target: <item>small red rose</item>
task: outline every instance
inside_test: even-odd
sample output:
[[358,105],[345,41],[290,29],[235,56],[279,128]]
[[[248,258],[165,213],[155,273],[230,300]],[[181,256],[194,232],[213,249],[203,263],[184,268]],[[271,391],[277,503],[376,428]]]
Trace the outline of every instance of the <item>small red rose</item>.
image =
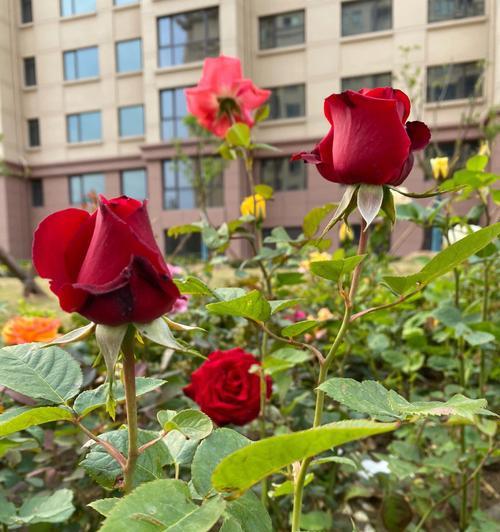
[[270,91],[258,88],[250,79],[243,78],[242,67],[239,59],[222,55],[218,58],[205,58],[201,80],[196,87],[186,89],[186,94],[188,111],[196,117],[202,126],[216,135],[223,138],[233,122],[242,122],[252,127],[254,123],[253,111],[263,105],[270,96]]
[[50,280],[50,288],[58,296],[62,309],[68,312],[77,312],[96,323],[114,326],[132,322],[146,323],[154,320],[170,310],[180,295],[155,240],[146,208],[146,201],[142,202],[124,196],[108,200],[101,196],[97,211],[91,214],[84,210],[72,208],[60,211],[50,215],[41,222],[35,232],[33,246],[33,262],[40,276]]
[[[199,405],[202,412],[208,415],[217,425],[222,426],[229,424],[242,425],[248,423],[258,417],[260,409],[260,378],[258,374],[250,371],[253,366],[260,365],[259,361],[252,355],[239,348],[235,348],[227,351],[216,351],[210,354],[207,359],[191,376],[191,383],[184,388],[184,393]],[[272,394],[272,379],[266,375],[267,399]]]
[[330,131],[311,152],[303,152],[293,155],[294,160],[300,159],[316,165],[319,172],[326,179],[333,182],[345,184],[400,185],[411,171],[414,160],[413,151],[424,149],[429,142],[431,135],[429,129],[424,123],[417,121],[407,122],[411,107],[410,100],[404,92],[389,87],[370,89],[363,89],[358,92],[349,90],[339,94],[333,94],[325,100],[324,113],[331,126]]

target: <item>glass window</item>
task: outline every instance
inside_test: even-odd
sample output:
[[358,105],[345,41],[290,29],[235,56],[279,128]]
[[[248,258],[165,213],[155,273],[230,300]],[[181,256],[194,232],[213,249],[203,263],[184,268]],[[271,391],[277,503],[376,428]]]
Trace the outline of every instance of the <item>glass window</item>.
[[95,111],[93,112],[89,112],[67,115],[67,141],[70,143],[86,142],[90,141],[101,140],[101,111]]
[[[175,159],[171,160],[167,160],[163,162],[163,188],[164,196],[163,203],[164,209],[193,209],[199,207],[200,203],[195,188],[193,187],[194,171],[194,160],[190,159],[184,160]],[[223,191],[223,176],[221,171],[220,175],[216,176],[207,188],[207,195],[206,202],[208,207],[218,207],[223,205],[224,194]]]
[[437,227],[425,227],[423,236],[422,247],[423,250],[440,251],[442,247],[442,241],[443,237],[441,229]]
[[217,56],[219,52],[219,21],[218,8],[211,8],[158,18],[158,66],[164,67],[198,61],[210,56]]
[[44,206],[44,194],[43,183],[42,179],[30,179],[31,189],[31,203],[33,207],[39,207]]
[[262,17],[259,20],[260,49],[268,49],[293,45],[300,44],[305,42],[305,14],[303,10]]
[[134,72],[142,70],[142,48],[141,39],[132,39],[130,40],[121,41],[116,43],[116,72]]
[[185,93],[185,86],[172,89],[168,89],[160,91],[161,132],[161,138],[164,140],[170,140],[176,138],[187,138],[189,135],[189,130],[185,124],[184,119],[188,113],[187,109]]
[[25,86],[36,86],[37,84],[36,68],[35,57],[27,57],[29,58],[24,58],[23,62],[24,66],[24,82]]
[[97,77],[99,74],[98,48],[94,46],[65,52],[63,53],[64,59],[64,80],[72,80]]
[[357,0],[342,3],[342,36],[346,36],[378,31],[387,30],[392,28],[392,0]]
[[260,167],[260,179],[261,183],[269,185],[273,187],[275,191],[303,190],[307,188],[307,174],[306,165],[301,161],[291,161],[289,156],[284,157],[266,158],[261,160]]
[[96,11],[96,0],[60,0],[60,12],[62,17],[74,16],[87,13],[91,13]]
[[185,235],[177,238],[169,237],[167,231],[165,231],[165,251],[167,255],[172,255],[173,253],[177,256],[195,259],[206,259],[208,256],[208,251],[202,241],[200,233],[192,233],[185,238]]
[[342,91],[349,90],[358,91],[364,88],[371,88],[392,86],[392,74],[389,72],[383,73],[366,75],[342,78],[341,83]]
[[269,119],[276,119],[291,118],[305,116],[305,84],[298,84],[296,85],[292,85],[273,88],[271,90]]
[[144,109],[143,105],[136,105],[132,106],[128,106],[119,108],[119,133],[120,137],[127,137],[140,136],[144,135]]
[[74,205],[80,205],[89,201],[93,202],[96,196],[105,192],[105,178],[103,174],[97,173],[89,173],[85,174],[77,175],[69,177],[70,203]]
[[114,5],[116,6],[120,6],[133,4],[138,3],[141,1],[139,0],[114,0]]
[[21,20],[23,24],[31,23],[33,21],[32,0],[20,0]]
[[134,169],[130,170],[121,171],[121,188],[122,194],[135,199],[142,200],[147,197],[147,175],[145,169]]
[[485,13],[485,0],[428,0],[428,23],[437,22],[446,20],[457,19],[482,15]]
[[430,102],[478,97],[482,94],[482,80],[483,68],[480,62],[466,62],[446,65],[427,67],[427,101]]
[[28,119],[27,124],[28,122],[28,145],[31,147],[35,147],[40,146],[40,138],[39,121],[38,117],[33,119]]

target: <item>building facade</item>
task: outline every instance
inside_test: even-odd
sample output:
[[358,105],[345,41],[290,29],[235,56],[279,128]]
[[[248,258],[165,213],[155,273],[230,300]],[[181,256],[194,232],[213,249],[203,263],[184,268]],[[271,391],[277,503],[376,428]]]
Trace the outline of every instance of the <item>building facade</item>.
[[[251,77],[258,86],[272,89],[270,118],[255,128],[256,141],[276,145],[282,152],[259,154],[257,173],[261,181],[272,184],[277,190],[266,221],[267,228],[282,225],[296,232],[304,215],[313,207],[341,198],[341,187],[323,180],[312,166],[289,163],[290,154],[310,148],[328,131],[323,112],[323,98],[341,89],[393,85],[407,91],[408,80],[415,80],[413,118],[426,121],[445,154],[461,132],[464,114],[479,122],[500,99],[500,4],[494,0],[0,0],[0,158],[8,167],[0,172],[0,245],[19,258],[29,257],[33,230],[42,218],[55,210],[81,205],[90,192],[149,198],[149,208],[155,232],[163,250],[172,245],[165,233],[169,227],[199,219],[195,194],[182,168],[174,163],[180,144],[185,155],[195,154],[196,142],[189,138],[183,121],[186,111],[183,89],[198,82],[204,57],[223,54],[241,57],[246,78]],[[248,193],[241,166],[235,161],[213,185],[209,210],[211,220],[216,224],[238,217],[241,198]],[[392,251],[399,255],[427,245],[422,231],[399,222],[392,237]],[[413,191],[424,191],[433,185],[416,166],[405,184]],[[473,125],[465,130],[472,147],[480,133]],[[500,170],[500,151],[493,152],[492,169]]]

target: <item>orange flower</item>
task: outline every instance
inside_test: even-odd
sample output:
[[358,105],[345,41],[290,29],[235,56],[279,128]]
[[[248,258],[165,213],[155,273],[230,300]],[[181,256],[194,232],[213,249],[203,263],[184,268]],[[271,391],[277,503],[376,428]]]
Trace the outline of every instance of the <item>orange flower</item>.
[[60,320],[54,318],[44,317],[33,317],[17,316],[7,321],[2,330],[2,336],[3,340],[6,345],[13,345],[34,342],[49,342],[56,338],[58,334],[58,330],[61,325]]

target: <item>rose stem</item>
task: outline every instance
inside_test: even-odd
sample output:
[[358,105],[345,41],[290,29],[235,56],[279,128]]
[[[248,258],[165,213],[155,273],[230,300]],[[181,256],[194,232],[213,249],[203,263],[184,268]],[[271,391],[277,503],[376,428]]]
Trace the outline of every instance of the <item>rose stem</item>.
[[[324,361],[321,365],[318,380],[318,387],[327,379],[328,372],[347,331],[350,324],[350,318],[352,314],[352,309],[360,278],[363,266],[363,261],[356,266],[353,274],[349,293],[344,295],[345,307],[344,315],[340,328],[332,345]],[[313,457],[304,459],[301,465],[295,481],[292,520],[292,532],[299,532],[300,526],[304,486],[307,471]],[[317,389],[316,394],[316,401],[313,428],[319,427],[321,423],[324,405],[324,391]],[[369,236],[365,220],[362,219],[360,235],[357,254],[360,255],[364,254],[366,250]]]
[[130,325],[122,344],[123,360],[123,377],[126,400],[126,408],[128,431],[128,451],[127,460],[124,471],[124,492],[129,493],[133,487],[133,479],[138,456],[138,444],[137,440],[138,434],[136,393],[135,372],[134,341],[135,329]]

